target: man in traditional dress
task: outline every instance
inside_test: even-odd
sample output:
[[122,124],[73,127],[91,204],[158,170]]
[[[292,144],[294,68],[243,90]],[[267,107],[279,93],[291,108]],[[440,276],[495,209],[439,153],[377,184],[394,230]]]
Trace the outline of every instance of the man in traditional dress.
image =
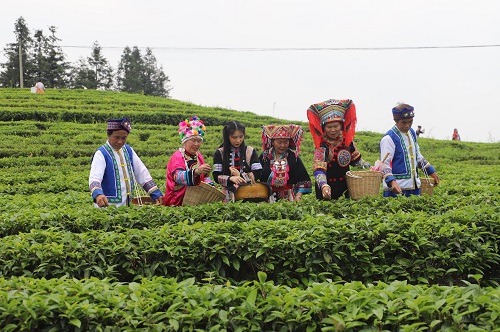
[[383,186],[384,188],[384,197],[396,197],[399,193],[406,196],[413,195],[420,195],[420,188],[421,182],[417,170],[418,167],[426,174],[432,177],[435,181],[436,186],[439,182],[439,178],[433,166],[422,156],[417,140],[417,136],[415,132],[411,127],[413,123],[414,113],[414,107],[407,104],[400,103],[392,109],[395,126],[390,129],[381,140],[380,144],[381,156],[381,160],[384,160],[385,166],[382,171],[384,176]]
[[109,120],[107,124],[108,141],[95,152],[92,159],[89,180],[89,186],[92,197],[96,207],[106,207],[110,205],[121,206],[129,206],[134,195],[136,185],[140,185],[156,204],[161,204],[163,201],[163,195],[153,180],[148,170],[136,153],[126,142],[131,129],[131,124],[130,120],[126,118]]

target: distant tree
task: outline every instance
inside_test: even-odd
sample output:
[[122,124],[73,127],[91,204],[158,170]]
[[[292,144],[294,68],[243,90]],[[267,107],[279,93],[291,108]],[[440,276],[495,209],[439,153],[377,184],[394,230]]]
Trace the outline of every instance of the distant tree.
[[144,59],[144,94],[149,95],[158,96],[169,97],[169,93],[170,89],[167,84],[169,82],[169,78],[163,71],[163,66],[158,67],[156,58],[153,54],[151,49],[147,47],[146,52]]
[[85,59],[80,58],[75,66],[71,70],[71,87],[82,88],[108,90],[113,89],[114,81],[113,74],[113,70],[106,58],[103,57],[101,53],[101,48],[96,40],[96,42],[94,42],[91,55]]
[[70,87],[74,88],[97,89],[97,84],[95,72],[92,68],[90,68],[86,59],[80,58],[76,64],[71,68],[70,73]]
[[170,88],[166,85],[169,80],[163,71],[162,67],[158,67],[157,62],[150,48],[146,49],[146,54],[143,58],[140,51],[136,45],[131,49],[127,46],[124,50],[118,68],[118,79],[117,77],[118,90],[131,93],[140,93],[149,95],[169,97],[169,92]]
[[32,71],[29,76],[36,81],[29,83],[33,86],[37,81],[43,80],[45,85],[45,75],[47,74],[49,65],[46,57],[48,45],[47,39],[44,35],[42,30],[35,30],[34,37],[33,46],[31,52],[32,63],[33,65]]
[[96,40],[93,45],[91,56],[87,58],[87,60],[95,75],[96,89],[107,90],[112,90],[114,81],[113,76],[113,69],[106,58],[102,56],[101,47]]
[[50,36],[46,38],[45,57],[46,68],[44,76],[40,77],[45,83],[47,85],[54,88],[61,88],[68,87],[68,74],[69,64],[66,60],[66,56],[58,44],[60,39],[56,37],[56,32],[57,28],[54,26],[49,26]]
[[49,27],[50,35],[45,37],[43,30],[36,30],[34,35],[33,52],[32,56],[33,60],[33,66],[31,76],[34,81],[30,83],[33,85],[38,81],[42,81],[46,86],[56,88],[63,88],[68,86],[68,73],[69,65],[65,60],[65,55],[58,43],[61,40],[55,36],[57,27],[51,26]]
[[29,29],[23,17],[20,17],[15,23],[15,27],[14,31],[16,38],[16,42],[8,44],[4,49],[7,59],[5,63],[0,64],[3,69],[0,73],[0,86],[5,87],[20,87],[20,77],[19,54],[20,44],[21,46],[22,63],[23,73],[23,85],[28,87],[28,82],[32,81],[31,73],[33,72],[32,67],[31,49],[33,41],[30,35]]
[[143,69],[144,67],[142,58],[138,47],[134,46],[132,50],[127,46],[124,50],[118,67],[118,76],[117,80],[118,84],[118,90],[131,93],[143,93]]
[[23,81],[23,86],[33,86],[38,81],[42,81],[45,86],[58,88],[67,86],[67,73],[68,65],[65,61],[65,56],[60,46],[57,45],[59,40],[56,36],[56,27],[53,26],[49,27],[50,35],[45,37],[43,30],[36,30],[32,38],[24,18],[20,17],[15,24],[16,43],[11,43],[4,49],[7,56],[7,62],[1,65],[5,70],[0,73],[0,85],[6,87],[20,87],[19,45],[21,46]]

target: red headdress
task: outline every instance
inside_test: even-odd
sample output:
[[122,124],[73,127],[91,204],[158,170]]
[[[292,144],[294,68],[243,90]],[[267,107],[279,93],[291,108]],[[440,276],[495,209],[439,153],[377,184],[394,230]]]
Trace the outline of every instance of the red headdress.
[[272,140],[281,138],[285,139],[289,139],[290,143],[288,148],[294,151],[296,156],[300,153],[300,145],[303,138],[303,130],[300,125],[290,124],[286,125],[270,125],[262,127],[262,149],[265,156],[272,156],[271,152],[272,148]]
[[319,148],[322,139],[324,135],[323,126],[327,123],[335,121],[342,122],[343,124],[343,130],[342,135],[345,140],[345,144],[349,146],[353,140],[355,135],[355,129],[357,120],[356,113],[356,109],[354,103],[350,99],[341,100],[329,99],[329,100],[311,105],[307,111],[307,115],[309,122],[309,126],[313,139],[316,148]]

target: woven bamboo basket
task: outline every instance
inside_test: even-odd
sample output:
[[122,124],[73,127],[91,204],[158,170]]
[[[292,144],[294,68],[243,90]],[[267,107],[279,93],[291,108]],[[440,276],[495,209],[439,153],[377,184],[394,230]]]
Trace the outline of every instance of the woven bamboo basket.
[[373,171],[348,171],[346,174],[346,179],[350,197],[355,200],[365,196],[372,196],[374,197],[380,195],[380,188],[382,181],[382,173]]
[[421,181],[420,192],[421,195],[426,194],[430,196],[432,196],[433,195],[434,185],[435,180],[434,179],[430,177],[425,177],[427,178],[420,178]]
[[138,197],[134,197],[132,200],[132,204],[138,206],[149,205],[153,205],[154,203],[150,196],[139,196]]
[[236,191],[234,195],[235,197],[235,201],[241,200],[247,202],[268,202],[271,191],[269,185],[262,183],[256,182],[256,183],[240,185]]
[[187,186],[185,194],[183,200],[182,205],[195,205],[207,203],[218,202],[222,202],[226,195],[220,190],[206,183],[202,182],[196,186]]

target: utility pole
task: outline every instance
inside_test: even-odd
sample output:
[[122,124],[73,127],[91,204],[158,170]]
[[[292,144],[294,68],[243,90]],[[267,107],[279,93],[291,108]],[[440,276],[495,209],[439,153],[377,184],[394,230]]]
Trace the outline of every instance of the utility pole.
[[23,74],[22,57],[22,43],[20,38],[19,43],[19,60],[20,78],[20,88],[23,88]]

